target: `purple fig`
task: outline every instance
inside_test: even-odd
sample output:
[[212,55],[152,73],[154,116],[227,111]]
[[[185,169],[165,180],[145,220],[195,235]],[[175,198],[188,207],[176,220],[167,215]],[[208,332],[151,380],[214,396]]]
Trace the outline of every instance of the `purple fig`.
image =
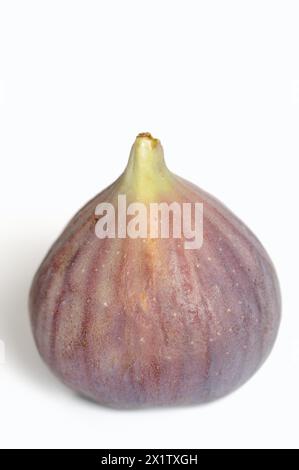
[[[43,359],[60,379],[72,388],[104,405],[126,408],[158,405],[193,404],[210,401],[231,392],[251,377],[268,356],[277,335],[281,309],[279,285],[272,263],[262,245],[247,227],[214,197],[170,172],[165,165],[161,143],[149,134],[140,134],[133,145],[127,169],[114,183],[85,205],[73,218],[52,247],[35,275],[30,294],[30,308],[32,328],[37,347]],[[202,208],[202,245],[195,249],[186,249],[184,237],[145,236],[131,213],[128,221],[124,221],[124,208],[119,207],[120,196],[125,197],[127,205],[137,203],[148,209],[151,204],[199,204]],[[181,220],[173,216],[170,222],[172,233],[178,230]],[[150,214],[142,212],[137,222],[146,222],[149,232]],[[96,232],[109,226],[111,231],[103,238]],[[108,213],[107,204],[115,208],[115,220]],[[127,223],[131,225],[134,236],[127,236]]]

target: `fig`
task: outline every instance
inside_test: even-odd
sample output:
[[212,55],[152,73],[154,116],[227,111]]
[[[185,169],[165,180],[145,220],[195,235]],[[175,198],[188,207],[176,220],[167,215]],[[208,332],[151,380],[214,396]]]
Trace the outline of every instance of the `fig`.
[[[110,186],[85,205],[72,219],[49,251],[34,277],[30,293],[30,313],[33,335],[40,355],[56,375],[71,388],[103,405],[121,408],[131,408],[164,405],[198,404],[219,398],[239,387],[259,368],[271,351],[279,327],[281,306],[279,285],[273,265],[262,245],[249,229],[219,201],[201,189],[170,172],[166,166],[161,143],[146,132],[138,135],[132,147],[128,164],[122,175]],[[203,234],[197,238],[197,246],[185,246],[190,240],[194,225],[201,228]],[[182,233],[182,218],[189,213],[189,229]],[[168,229],[161,213],[165,206],[168,211]],[[154,206],[158,210],[153,215],[149,209]],[[175,209],[186,208],[177,216]]]

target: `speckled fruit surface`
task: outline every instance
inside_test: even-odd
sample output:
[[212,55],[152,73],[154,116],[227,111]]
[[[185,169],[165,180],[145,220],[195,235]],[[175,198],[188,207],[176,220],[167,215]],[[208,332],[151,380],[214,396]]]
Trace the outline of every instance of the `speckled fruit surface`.
[[[276,337],[280,320],[280,296],[277,278],[271,262],[262,245],[244,224],[217,200],[199,188],[171,173],[166,167],[160,142],[147,134],[140,134],[134,143],[127,168],[118,180],[85,205],[73,218],[48,253],[34,277],[30,294],[30,315],[35,342],[43,359],[64,383],[104,405],[126,408],[158,405],[193,404],[209,401],[225,395],[242,384],[258,369],[270,352]],[[95,208],[101,201],[116,204],[119,194],[125,194],[129,202],[203,202],[203,246],[197,250],[187,250],[180,239],[166,239],[98,238],[95,233]]]

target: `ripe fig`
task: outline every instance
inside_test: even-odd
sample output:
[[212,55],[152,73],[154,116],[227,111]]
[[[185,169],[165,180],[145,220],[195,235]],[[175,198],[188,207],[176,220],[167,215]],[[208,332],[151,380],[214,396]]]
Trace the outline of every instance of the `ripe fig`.
[[[37,347],[43,359],[66,385],[102,404],[122,408],[162,405],[196,404],[219,398],[240,386],[259,368],[270,352],[278,331],[281,310],[279,285],[273,266],[263,246],[245,225],[214,197],[172,173],[166,167],[160,142],[148,133],[138,135],[132,148],[127,168],[115,182],[89,202],[74,217],[52,247],[36,273],[30,292],[30,309],[32,328]],[[196,248],[186,246],[186,236],[178,235],[184,213],[174,217],[174,210],[188,205],[196,204],[202,208],[202,243]],[[169,207],[169,238],[162,234],[163,220],[155,218],[147,209],[157,203]],[[189,210],[191,222],[195,223],[193,211]],[[159,235],[151,229],[154,223]],[[128,208],[121,207],[126,202]]]

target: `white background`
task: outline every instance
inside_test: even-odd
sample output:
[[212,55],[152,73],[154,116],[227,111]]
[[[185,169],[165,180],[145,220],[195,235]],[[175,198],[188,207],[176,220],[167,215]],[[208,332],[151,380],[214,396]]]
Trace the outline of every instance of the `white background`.
[[[176,448],[298,447],[299,393],[298,231],[299,87],[299,2],[286,0],[216,1],[185,0],[29,1],[0,1],[0,140],[1,270],[0,340],[5,343],[5,355],[0,362],[0,447]],[[206,406],[140,411],[114,411],[83,400],[58,382],[39,359],[30,332],[27,308],[28,291],[33,274],[46,251],[68,220],[81,205],[115,179],[123,171],[133,139],[140,131],[149,131],[163,142],[168,168],[215,195],[244,220],[263,242],[275,263],[280,280],[283,298],[283,318],[277,343],[267,362],[245,386],[226,398]]]

